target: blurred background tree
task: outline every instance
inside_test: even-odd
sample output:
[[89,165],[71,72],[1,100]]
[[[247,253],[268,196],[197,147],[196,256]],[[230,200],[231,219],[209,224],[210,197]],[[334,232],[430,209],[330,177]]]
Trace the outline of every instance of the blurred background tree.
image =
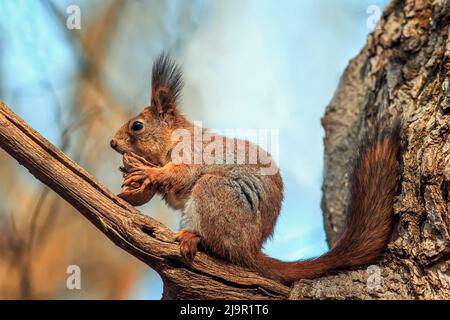
[[[190,119],[202,121],[204,126],[218,129],[233,128],[280,129],[280,150],[279,161],[287,188],[282,216],[277,226],[274,240],[267,244],[266,251],[275,257],[290,260],[315,256],[327,250],[320,206],[323,159],[322,130],[319,120],[337,85],[340,76],[349,59],[356,55],[370,30],[370,23],[384,7],[386,0],[294,1],[230,1],[182,0],[26,1],[0,0],[0,97],[31,125],[114,191],[119,192],[121,181],[119,170],[120,157],[109,148],[108,141],[121,124],[148,104],[152,60],[163,50],[170,52],[183,65],[186,85],[181,106]],[[88,298],[132,298],[159,299],[162,288],[159,277],[114,246],[60,198],[32,178],[16,162],[0,151],[0,298],[61,298],[65,299]],[[161,202],[155,200],[141,209],[175,230],[178,226],[178,217]],[[82,274],[81,290],[66,289],[67,267],[73,264],[80,266]],[[78,5],[81,15],[81,28],[69,30],[66,25],[69,5]]]

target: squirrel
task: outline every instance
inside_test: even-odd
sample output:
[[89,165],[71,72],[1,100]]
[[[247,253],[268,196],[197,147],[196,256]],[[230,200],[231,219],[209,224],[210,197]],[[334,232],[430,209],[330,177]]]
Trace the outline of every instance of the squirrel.
[[[174,151],[180,142],[173,134],[182,130],[193,137],[198,128],[179,112],[179,99],[183,85],[181,68],[164,52],[154,62],[152,70],[151,104],[121,127],[110,142],[111,147],[125,156],[138,157],[139,161],[124,171],[124,188],[120,196],[134,205],[140,205],[150,200],[155,192],[161,195],[170,207],[180,210],[182,215],[181,230],[174,236],[180,243],[180,252],[185,259],[192,261],[200,244],[208,252],[230,262],[255,270],[264,276],[288,284],[301,279],[313,279],[335,270],[357,267],[375,262],[386,249],[394,224],[394,203],[399,191],[399,179],[400,125],[398,120],[388,129],[381,130],[376,124],[374,133],[362,140],[358,147],[349,178],[350,195],[346,211],[346,224],[341,236],[328,252],[314,259],[289,262],[284,262],[268,256],[262,252],[263,243],[272,236],[281,207],[283,196],[283,183],[279,170],[263,175],[261,169],[275,166],[273,159],[263,149],[248,141],[215,135],[222,145],[245,145],[245,157],[249,156],[249,150],[256,150],[261,154],[269,157],[270,161],[261,161],[262,156],[252,163],[238,162],[238,147],[233,147],[223,151],[215,151],[216,158],[227,159],[226,163],[218,161],[192,161],[194,154],[187,152],[182,154],[183,161],[173,161]],[[203,148],[206,142],[201,142]]]

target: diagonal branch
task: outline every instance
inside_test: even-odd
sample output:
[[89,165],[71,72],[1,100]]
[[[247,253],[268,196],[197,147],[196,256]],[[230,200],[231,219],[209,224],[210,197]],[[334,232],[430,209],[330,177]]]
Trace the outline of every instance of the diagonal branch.
[[72,205],[112,241],[118,246],[156,270],[161,276],[164,282],[164,298],[207,299],[285,299],[289,294],[289,288],[277,282],[264,278],[253,272],[208,256],[200,252],[192,264],[185,262],[179,253],[179,245],[173,239],[173,233],[166,227],[157,221],[143,214],[119,198],[87,172],[75,163],[17,116],[4,104],[0,101],[0,146],[36,177]]

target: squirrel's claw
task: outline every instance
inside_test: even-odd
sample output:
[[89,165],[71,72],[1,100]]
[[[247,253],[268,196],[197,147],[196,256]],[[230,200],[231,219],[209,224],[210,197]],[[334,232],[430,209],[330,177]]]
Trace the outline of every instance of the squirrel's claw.
[[[132,159],[139,161],[142,164],[149,167],[155,167],[155,164],[154,164],[150,162],[144,158],[134,153],[130,153],[131,158]],[[130,160],[130,157],[128,157],[129,161],[133,161],[134,160]]]
[[144,171],[136,171],[129,174],[128,174],[123,183],[123,186],[128,186],[133,183],[143,183],[146,179],[147,177]]

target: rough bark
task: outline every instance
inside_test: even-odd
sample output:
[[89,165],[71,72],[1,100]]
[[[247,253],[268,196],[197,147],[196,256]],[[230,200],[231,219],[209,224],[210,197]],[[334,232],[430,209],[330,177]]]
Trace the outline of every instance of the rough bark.
[[407,0],[392,2],[385,11],[378,27],[369,37],[366,45],[357,57],[352,60],[342,77],[340,85],[322,120],[326,132],[325,145],[325,174],[323,203],[326,229],[329,243],[334,244],[345,221],[343,214],[346,205],[348,188],[347,164],[360,137],[377,122],[383,122],[399,114],[403,122],[402,145],[402,191],[394,208],[398,221],[387,253],[380,263],[382,280],[381,287],[376,290],[368,288],[366,270],[343,272],[336,276],[326,277],[313,282],[300,281],[290,295],[294,298],[382,298],[423,299],[450,298],[450,227],[449,202],[450,156],[449,152],[450,88],[449,84],[450,68],[450,1]]
[[450,102],[449,70],[450,64],[450,0],[399,0],[393,2],[386,10],[377,30],[369,36],[367,44],[358,56],[351,61],[342,78],[340,85],[323,118],[326,133],[325,144],[325,173],[323,202],[325,225],[330,245],[335,242],[344,222],[343,212],[347,202],[347,166],[359,138],[377,122],[386,120],[399,113],[403,119],[402,190],[394,209],[398,222],[387,252],[378,264],[382,279],[379,287],[368,286],[370,275],[365,268],[345,271],[313,280],[301,280],[291,289],[249,271],[199,253],[193,264],[188,264],[181,257],[172,233],[160,223],[144,215],[117,197],[18,118],[4,104],[0,105],[0,146],[30,170],[39,179],[67,200],[116,244],[152,267],[162,276],[165,285],[164,298],[168,298],[289,299],[370,299],[450,299],[450,217],[448,212],[450,181],[450,145],[447,141],[449,132]]

